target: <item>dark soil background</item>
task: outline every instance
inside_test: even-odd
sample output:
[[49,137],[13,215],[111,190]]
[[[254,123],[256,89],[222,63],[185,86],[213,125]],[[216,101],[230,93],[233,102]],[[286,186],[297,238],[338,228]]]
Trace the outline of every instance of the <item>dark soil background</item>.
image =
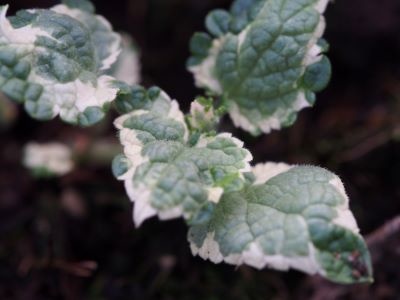
[[[258,138],[254,138],[234,128],[229,120],[225,120],[221,127],[243,139],[254,154],[255,161],[283,161],[294,164],[312,164],[326,167],[342,177],[351,200],[351,206],[371,249],[375,272],[375,283],[371,285],[342,286],[329,283],[318,277],[310,277],[294,271],[283,273],[270,270],[259,271],[246,267],[235,268],[227,265],[217,265],[192,257],[186,238],[186,226],[181,220],[164,222],[152,218],[139,229],[133,227],[131,205],[124,192],[123,185],[111,176],[107,151],[116,147],[117,139],[111,123],[113,116],[91,129],[72,128],[56,120],[46,123],[31,120],[20,107],[16,112],[18,119],[13,124],[1,125],[0,140],[0,299],[42,300],[53,299],[79,300],[166,299],[324,299],[400,299],[400,135],[400,2],[396,0],[338,0],[328,8],[326,39],[331,43],[330,56],[334,72],[330,86],[320,94],[315,107],[301,112],[295,126]],[[185,69],[185,60],[189,56],[188,41],[193,32],[203,29],[203,20],[210,9],[228,7],[231,0],[115,0],[111,1],[94,1],[100,13],[112,22],[117,30],[131,33],[141,50],[143,82],[145,86],[158,85],[179,101],[185,110],[200,91],[195,89],[191,75]],[[75,171],[59,179],[36,180],[21,165],[21,152],[24,144],[32,140],[43,142],[58,140],[72,145],[82,158]],[[53,6],[57,1],[43,0],[1,0],[0,4],[11,3],[11,13],[18,9]],[[103,156],[84,155],[98,148],[105,149]]]

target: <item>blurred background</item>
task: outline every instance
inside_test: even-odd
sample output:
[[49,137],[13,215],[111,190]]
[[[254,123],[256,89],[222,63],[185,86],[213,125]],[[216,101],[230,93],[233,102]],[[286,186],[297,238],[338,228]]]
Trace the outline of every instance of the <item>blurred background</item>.
[[[310,277],[295,271],[284,273],[268,270],[257,271],[247,267],[236,268],[225,265],[215,265],[192,256],[186,239],[187,227],[182,220],[161,222],[153,218],[136,230],[133,225],[131,204],[125,195],[122,183],[115,180],[110,172],[110,161],[113,154],[120,151],[112,124],[113,115],[91,129],[74,128],[55,120],[45,123],[34,121],[20,108],[4,99],[0,101],[0,299],[46,300],[50,299],[83,300],[161,299],[324,299],[400,299],[400,155],[400,2],[396,0],[367,1],[363,0],[338,0],[328,8],[326,38],[331,46],[329,54],[333,67],[333,77],[328,89],[319,94],[315,108],[302,111],[294,126],[256,139],[233,127],[227,118],[220,129],[232,132],[243,140],[254,155],[255,161],[283,161],[293,164],[312,164],[327,168],[342,177],[351,200],[351,207],[371,250],[375,272],[375,281],[373,285],[342,286],[329,283],[316,276]],[[94,1],[98,12],[110,20],[116,30],[126,32],[134,38],[141,52],[142,82],[144,86],[158,85],[179,101],[184,111],[200,91],[195,88],[192,77],[185,69],[185,61],[189,55],[188,42],[194,31],[204,30],[203,19],[212,8],[229,8],[230,0],[115,0],[111,1]],[[23,146],[30,141],[46,142],[60,141],[72,147],[80,160],[73,172],[56,179],[35,179],[21,164]],[[10,14],[19,9],[39,7],[47,8],[59,2],[49,0],[1,0],[0,4],[11,3]]]

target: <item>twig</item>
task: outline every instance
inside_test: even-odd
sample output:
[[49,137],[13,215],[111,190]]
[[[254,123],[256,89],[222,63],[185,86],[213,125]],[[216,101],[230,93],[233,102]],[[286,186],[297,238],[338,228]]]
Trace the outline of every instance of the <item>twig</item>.
[[386,144],[393,139],[394,135],[395,135],[396,129],[379,133],[364,140],[357,144],[353,147],[349,149],[338,155],[337,159],[339,162],[343,162],[352,161],[360,158],[364,156],[374,150]]
[[395,236],[399,236],[400,234],[400,215],[385,223],[385,224],[368,235],[366,238],[367,243],[370,248],[375,248],[379,246]]
[[39,269],[54,268],[78,277],[90,277],[96,271],[97,267],[97,263],[93,261],[69,262],[65,261],[61,259],[47,259],[35,260],[35,258],[30,256],[23,260],[21,262],[18,268],[19,273],[21,276],[25,276],[33,269]]

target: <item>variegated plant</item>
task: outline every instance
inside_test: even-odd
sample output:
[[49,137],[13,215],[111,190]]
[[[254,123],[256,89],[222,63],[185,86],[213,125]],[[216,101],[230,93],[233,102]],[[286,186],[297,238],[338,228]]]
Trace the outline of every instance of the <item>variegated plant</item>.
[[26,110],[31,116],[40,120],[46,120],[51,119],[58,115],[66,122],[87,126],[94,124],[103,118],[110,102],[114,100],[119,90],[114,86],[114,78],[103,74],[117,59],[120,49],[120,37],[112,31],[110,24],[103,18],[93,13],[93,7],[87,1],[65,1],[65,4],[56,6],[48,10],[32,9],[18,12],[15,16],[6,19],[7,6],[0,7],[0,85],[3,92],[11,98],[24,104]]
[[211,35],[204,33],[196,33],[191,42],[192,57],[188,60],[188,68],[194,74],[197,86],[205,88],[224,99],[230,115],[235,125],[255,134],[266,133],[294,123],[298,111],[313,104],[315,100],[315,92],[324,88],[330,77],[330,63],[323,54],[327,49],[327,43],[321,39],[325,26],[323,14],[329,0],[239,0],[234,2],[230,11],[218,10],[211,12],[206,19],[206,26]]
[[[124,181],[127,194],[134,203],[134,222],[138,226],[149,217],[157,216],[162,220],[183,217],[189,227],[188,237],[193,254],[216,263],[223,262],[236,265],[246,264],[258,268],[270,267],[280,270],[296,269],[311,274],[319,274],[333,281],[344,283],[371,282],[372,270],[368,250],[349,207],[349,200],[339,177],[322,168],[271,163],[250,166],[252,157],[242,142],[228,133],[217,133],[216,128],[223,113],[227,111],[236,125],[255,135],[293,124],[299,110],[315,103],[315,92],[324,88],[330,78],[330,63],[323,53],[329,48],[321,38],[325,25],[323,14],[329,0],[236,0],[229,11],[218,10],[210,13],[206,20],[206,26],[211,35],[204,33],[195,34],[191,43],[192,56],[188,63],[198,86],[207,89],[209,98],[200,97],[193,102],[189,113],[185,115],[179,108],[178,103],[157,87],[147,89],[133,84],[137,79],[137,58],[128,50],[121,51],[121,39],[103,17],[95,15],[93,6],[86,0],[67,0],[48,10],[28,10],[19,12],[13,17],[6,18],[7,5],[0,7],[0,86],[2,91],[11,98],[24,104],[28,114],[45,121],[58,115],[67,122],[84,126],[92,125],[102,119],[111,101],[121,116],[114,120],[124,152],[113,160],[113,172],[119,180]],[[127,62],[132,62],[133,68],[126,68]]]

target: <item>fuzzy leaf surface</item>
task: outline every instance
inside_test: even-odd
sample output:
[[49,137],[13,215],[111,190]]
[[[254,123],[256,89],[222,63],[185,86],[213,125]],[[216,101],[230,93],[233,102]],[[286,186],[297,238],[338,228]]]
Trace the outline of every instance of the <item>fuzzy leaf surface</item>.
[[267,266],[279,270],[286,270],[293,268],[311,274],[319,274],[333,281],[343,283],[370,282],[372,277],[370,257],[353,216],[349,209],[347,197],[340,179],[333,174],[321,168],[304,166],[293,167],[281,164],[256,165],[254,172],[256,180],[240,191],[224,194],[217,206],[211,221],[191,227],[188,237],[194,254],[217,263],[224,261],[236,265],[246,264],[260,269]]
[[127,105],[120,104],[120,108],[133,107],[133,111],[122,116],[115,121],[121,142],[124,147],[124,154],[117,157],[113,163],[113,170],[117,178],[124,181],[127,192],[131,200],[135,202],[134,213],[134,219],[137,227],[147,218],[157,215],[162,219],[169,219],[182,216],[190,222],[196,222],[211,215],[214,203],[218,201],[224,191],[231,191],[240,189],[244,184],[244,173],[250,170],[249,162],[251,158],[250,153],[243,148],[243,143],[228,134],[221,134],[214,136],[200,135],[194,139],[189,136],[189,132],[183,114],[180,110],[176,101],[172,101],[164,92],[154,90],[146,91],[137,87],[132,89],[131,100],[126,93],[124,100]]
[[327,48],[326,43],[320,40],[325,28],[325,22],[323,14],[329,0],[238,0],[233,3],[230,11],[218,10],[211,12],[206,19],[206,26],[210,34],[202,33],[195,34],[191,42],[192,57],[188,60],[188,68],[194,74],[196,85],[223,97],[227,104],[229,113],[235,125],[244,129],[255,135],[268,132],[293,124],[300,110],[315,103],[315,92],[322,90],[328,83],[331,71],[329,60],[323,54]]
[[3,92],[14,100],[24,104],[27,112],[33,117],[40,120],[49,120],[58,115],[66,122],[83,126],[89,126],[101,120],[104,116],[110,102],[114,100],[119,90],[114,86],[114,78],[102,74],[115,61],[119,53],[119,36],[112,32],[110,25],[101,17],[95,15],[89,10],[90,6],[86,5],[86,10],[81,10],[63,5],[59,5],[50,10],[38,9],[19,11],[14,17],[6,18],[7,6],[0,6],[0,87]]

